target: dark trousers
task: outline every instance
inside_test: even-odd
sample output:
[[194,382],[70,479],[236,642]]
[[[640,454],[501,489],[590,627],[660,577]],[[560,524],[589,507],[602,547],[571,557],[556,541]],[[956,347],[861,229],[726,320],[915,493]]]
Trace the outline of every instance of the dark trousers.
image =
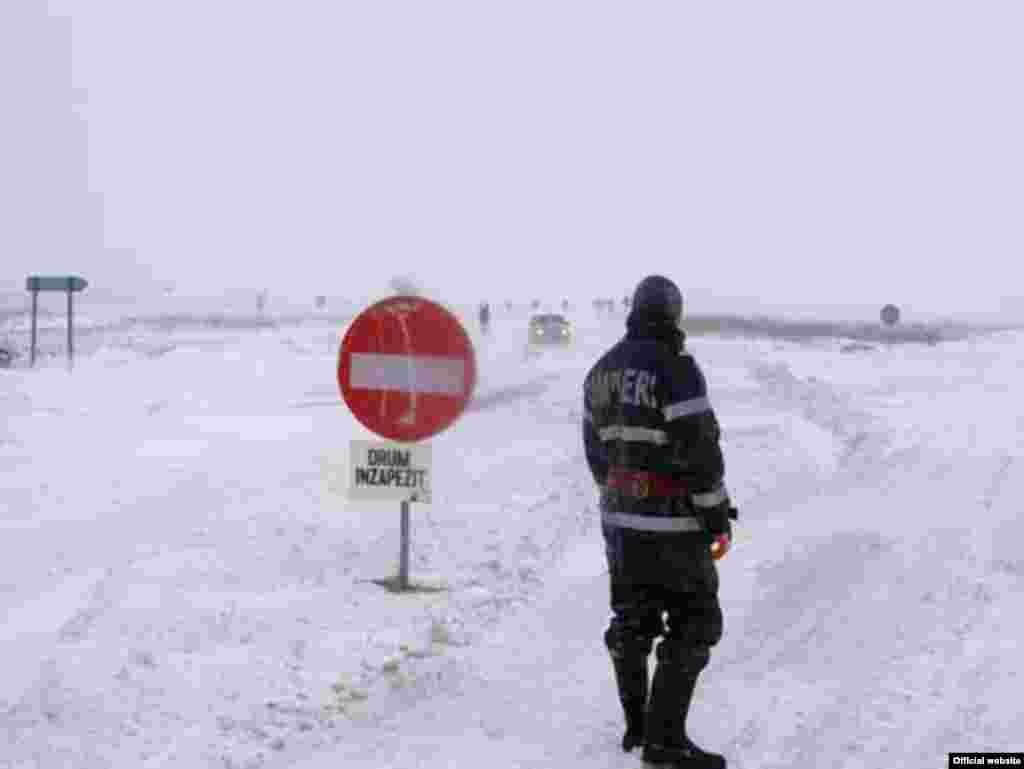
[[[612,658],[619,696],[628,723],[622,746],[627,750],[644,740],[646,750],[669,756],[674,747],[681,750],[687,746],[686,718],[697,677],[709,661],[710,649],[722,638],[723,620],[718,598],[718,573],[705,538],[688,534],[648,533],[606,528],[605,535],[611,585],[611,608],[614,613],[604,639]],[[653,685],[648,688],[648,658],[655,640],[660,637]]]
[[613,614],[609,632],[629,645],[644,647],[649,654],[653,640],[661,636],[664,642],[680,651],[702,649],[704,654],[722,638],[723,618],[718,599],[719,578],[709,548],[703,538],[689,534],[650,533],[608,528],[605,533],[611,588],[611,607]]

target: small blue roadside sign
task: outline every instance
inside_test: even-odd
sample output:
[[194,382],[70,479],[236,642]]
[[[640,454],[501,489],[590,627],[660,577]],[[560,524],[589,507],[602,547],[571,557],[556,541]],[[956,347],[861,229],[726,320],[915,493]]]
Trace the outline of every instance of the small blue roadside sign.
[[37,328],[37,315],[38,293],[42,291],[63,291],[67,293],[67,336],[68,362],[70,366],[73,360],[73,306],[72,299],[73,293],[82,291],[88,284],[86,280],[77,276],[29,276],[26,281],[26,290],[32,293],[32,316],[30,365],[34,365],[36,356]]
[[26,282],[26,290],[31,291],[58,291],[77,292],[86,288],[88,284],[86,280],[77,276],[30,276]]

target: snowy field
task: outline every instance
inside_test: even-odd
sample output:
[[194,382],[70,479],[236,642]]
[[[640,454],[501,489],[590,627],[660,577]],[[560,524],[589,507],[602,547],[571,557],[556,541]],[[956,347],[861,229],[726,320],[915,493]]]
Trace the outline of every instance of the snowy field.
[[[455,427],[433,439],[435,502],[412,508],[412,575],[447,590],[397,596],[369,581],[396,572],[398,551],[398,506],[349,503],[346,497],[348,441],[372,437],[346,412],[334,376],[342,325],[311,321],[274,328],[181,322],[123,326],[90,336],[72,373],[54,356],[36,370],[0,369],[0,769],[388,769],[487,767],[491,769],[624,769],[640,762],[620,752],[621,715],[601,634],[607,622],[607,579],[594,495],[580,443],[580,379],[602,350],[621,334],[621,317],[601,323],[585,315],[572,351],[525,360],[523,318],[497,318],[494,337],[478,340],[480,379],[475,402]],[[840,338],[799,341],[699,336],[690,345],[705,370],[723,429],[728,484],[741,511],[736,547],[720,565],[726,633],[701,681],[690,722],[693,738],[740,769],[944,767],[948,751],[1024,750],[1022,623],[1024,600],[1024,400],[1024,336],[1010,331],[929,345],[850,345]]]

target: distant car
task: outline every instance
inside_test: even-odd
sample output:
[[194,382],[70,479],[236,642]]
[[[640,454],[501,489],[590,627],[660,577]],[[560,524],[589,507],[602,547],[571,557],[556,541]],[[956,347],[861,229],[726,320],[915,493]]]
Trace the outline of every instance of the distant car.
[[528,345],[532,348],[555,346],[566,346],[572,343],[572,329],[571,324],[562,314],[547,313],[532,316],[529,321],[528,330]]
[[14,359],[14,353],[6,348],[0,347],[0,368],[8,368],[12,367]]

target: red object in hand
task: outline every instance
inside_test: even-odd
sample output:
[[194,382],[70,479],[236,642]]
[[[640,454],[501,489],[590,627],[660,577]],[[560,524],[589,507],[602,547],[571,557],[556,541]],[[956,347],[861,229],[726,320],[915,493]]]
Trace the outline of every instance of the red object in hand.
[[722,534],[717,536],[711,546],[711,552],[713,560],[719,560],[725,556],[730,549],[731,543],[729,536],[726,534]]

